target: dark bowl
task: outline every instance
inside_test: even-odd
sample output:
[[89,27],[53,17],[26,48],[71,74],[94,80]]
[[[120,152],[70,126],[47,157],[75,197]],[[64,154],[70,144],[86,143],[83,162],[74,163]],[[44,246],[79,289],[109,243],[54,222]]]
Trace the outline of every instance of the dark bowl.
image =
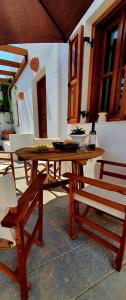
[[63,151],[77,151],[78,147],[79,147],[79,143],[65,144],[62,142],[53,142],[53,147],[57,149],[59,149]]
[[60,149],[63,144],[63,142],[54,142],[52,143],[54,148],[59,149]]

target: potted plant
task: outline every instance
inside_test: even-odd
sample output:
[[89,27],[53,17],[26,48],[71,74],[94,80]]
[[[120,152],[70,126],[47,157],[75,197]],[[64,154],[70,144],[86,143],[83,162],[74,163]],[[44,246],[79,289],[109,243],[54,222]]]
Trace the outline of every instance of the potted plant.
[[10,129],[10,125],[6,125],[6,124],[10,124],[11,122],[11,97],[9,92],[9,88],[10,80],[9,78],[8,81],[0,83],[0,121],[2,129]]
[[77,142],[82,144],[83,142],[84,144],[84,141],[87,136],[87,134],[86,134],[84,129],[77,127],[71,131],[70,136],[74,142]]

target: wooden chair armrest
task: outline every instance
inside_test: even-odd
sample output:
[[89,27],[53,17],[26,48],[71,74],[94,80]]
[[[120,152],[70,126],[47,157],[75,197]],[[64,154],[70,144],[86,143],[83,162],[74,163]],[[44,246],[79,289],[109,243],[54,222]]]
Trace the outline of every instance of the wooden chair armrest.
[[[0,151],[0,160],[3,161],[1,160],[5,161],[9,161],[13,162],[13,156],[14,152],[2,151]],[[8,156],[5,155],[9,154],[8,155]],[[2,154],[2,155],[1,156],[1,154]]]
[[66,172],[63,176],[68,178],[73,181],[77,181],[82,183],[86,183],[100,188],[112,191],[117,192],[121,194],[126,195],[126,188],[122,186],[117,185],[105,182],[102,180],[93,179],[88,177],[82,176],[77,175],[72,173]]
[[98,207],[100,203],[101,204],[102,204],[107,206],[121,211],[126,212],[126,205],[124,204],[122,204],[115,202],[111,199],[104,198],[103,196],[99,196],[92,193],[88,192],[84,190],[81,190],[75,189],[75,193],[80,195],[81,196],[89,199],[90,200],[94,200],[92,201],[98,202]]
[[1,222],[1,225],[4,227],[12,228],[16,227],[16,226],[18,223],[18,213],[14,213],[11,211],[9,211],[6,216],[5,216]]
[[116,162],[104,160],[98,159],[97,161],[98,163],[112,165],[117,166],[126,167],[126,163]]
[[12,151],[0,151],[0,154],[14,154],[16,152]]
[[35,196],[38,191],[42,189],[43,189],[43,182],[46,176],[46,174],[42,174],[40,173],[30,186],[28,188],[25,192],[20,198],[18,201],[18,205],[17,208],[10,208],[10,210],[6,216],[5,216],[1,222],[1,223],[3,227],[7,227],[12,228],[16,226],[22,219],[23,218],[26,211],[29,206],[29,204]]

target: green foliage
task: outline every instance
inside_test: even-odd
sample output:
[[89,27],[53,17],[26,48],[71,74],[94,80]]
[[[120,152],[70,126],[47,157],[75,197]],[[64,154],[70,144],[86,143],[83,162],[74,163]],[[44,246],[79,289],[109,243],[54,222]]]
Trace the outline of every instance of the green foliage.
[[0,83],[0,112],[10,112],[11,106],[11,96],[9,92],[9,88],[10,80],[9,80],[6,82]]
[[73,129],[71,133],[71,135],[81,135],[85,134],[85,130],[84,130],[81,128],[76,127],[76,129]]
[[49,152],[49,148],[45,145],[37,145],[39,146],[35,146],[32,150],[34,152]]

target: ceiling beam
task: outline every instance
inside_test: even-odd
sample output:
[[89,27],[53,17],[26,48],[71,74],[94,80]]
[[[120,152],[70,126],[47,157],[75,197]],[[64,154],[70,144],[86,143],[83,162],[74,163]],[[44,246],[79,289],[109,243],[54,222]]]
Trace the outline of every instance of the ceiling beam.
[[0,50],[3,51],[16,54],[19,55],[21,55],[27,57],[28,56],[28,52],[27,49],[19,48],[14,46],[6,45],[0,45]]
[[[0,70],[0,74],[8,76],[13,76],[12,82],[10,82],[9,88],[12,89],[12,88],[20,76],[26,66],[28,62],[28,53],[27,49],[19,48],[14,46],[8,45],[1,45],[0,48],[1,51],[6,51],[4,52],[12,53],[18,55],[24,56],[23,61],[21,63],[13,61],[6,60],[2,59],[0,59],[0,65],[8,66],[13,67],[19,68],[18,69],[17,71],[4,70]],[[9,78],[0,78],[0,83],[8,81]],[[11,77],[10,78],[11,80]]]
[[14,76],[16,75],[16,72],[8,71],[4,70],[0,70],[0,73],[1,75]]
[[4,78],[0,78],[0,83],[2,83],[8,81],[8,79]]
[[28,57],[25,57],[23,62],[21,64],[20,62],[20,67],[17,72],[14,79],[10,85],[10,89],[12,89],[14,85],[20,76],[26,66],[28,62]]
[[20,63],[18,62],[6,60],[0,59],[0,65],[8,66],[18,68],[20,67]]

